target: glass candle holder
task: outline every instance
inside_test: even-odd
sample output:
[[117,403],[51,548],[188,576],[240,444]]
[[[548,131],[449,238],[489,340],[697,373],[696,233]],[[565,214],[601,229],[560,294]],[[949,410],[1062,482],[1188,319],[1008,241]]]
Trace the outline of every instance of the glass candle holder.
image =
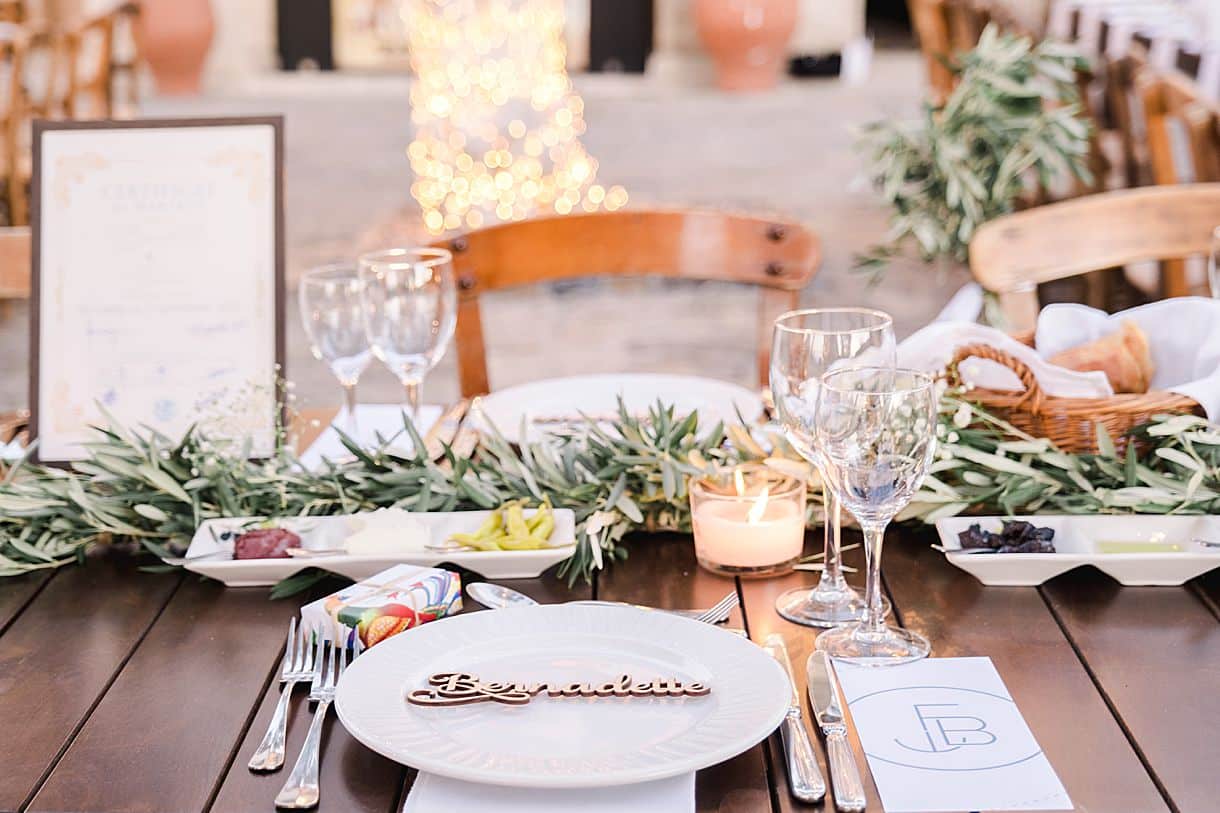
[[805,527],[806,490],[804,482],[759,464],[746,464],[691,481],[689,492],[695,549],[698,562],[704,568],[719,574],[751,578],[778,575],[791,571],[803,551]]

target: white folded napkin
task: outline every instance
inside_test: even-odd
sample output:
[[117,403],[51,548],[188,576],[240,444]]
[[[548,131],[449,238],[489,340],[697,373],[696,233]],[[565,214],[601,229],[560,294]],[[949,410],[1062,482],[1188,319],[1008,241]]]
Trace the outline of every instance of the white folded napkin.
[[640,784],[592,789],[529,789],[470,783],[421,772],[416,778],[404,804],[403,813],[554,813],[693,813],[695,809],[694,786],[694,773]]
[[963,285],[950,299],[934,319],[933,322],[953,322],[957,321],[976,322],[983,310],[985,293],[983,287],[976,282],[970,282]]
[[1056,304],[1045,307],[1038,320],[1035,342],[1040,354],[1050,357],[1063,350],[1093,341],[1118,330],[1121,322],[1129,320],[1137,324],[1147,336],[1155,369],[1150,388],[1175,392],[1193,399],[1201,405],[1210,420],[1220,420],[1220,301],[1202,297],[1182,297],[1154,302],[1111,315],[1083,305]]
[[[1034,349],[1017,341],[999,329],[967,322],[934,322],[913,334],[897,346],[897,361],[899,366],[933,372],[943,369],[950,363],[957,348],[967,344],[982,343],[1009,353],[1029,366],[1046,394],[1060,397],[1101,398],[1113,395],[1113,391],[1104,372],[1077,372],[1050,364]],[[1015,373],[998,363],[981,359],[969,359],[958,367],[964,381],[979,387],[1001,391],[1020,391],[1023,387]]]
[[[390,446],[394,450],[410,453],[412,446],[411,438],[404,430],[403,414],[405,406],[392,404],[359,404],[356,409],[359,441],[362,448],[370,449],[378,447],[377,434],[387,439],[396,436]],[[351,456],[343,445],[336,426],[347,432],[346,410],[341,410],[332,422],[300,456],[301,463],[310,470],[320,468],[325,460],[338,461]],[[441,406],[425,405],[420,407],[420,419],[416,428],[422,437],[443,412]]]
[[[1182,297],[1155,302],[1110,315],[1097,309],[1075,304],[1055,304],[1045,307],[1038,317],[1034,350],[999,330],[967,321],[936,321],[908,337],[897,346],[898,365],[933,372],[943,369],[951,360],[958,346],[980,342],[1006,351],[1030,366],[1045,394],[1058,397],[1105,398],[1114,394],[1104,372],[1075,372],[1049,363],[1046,359],[1068,349],[1088,343],[1119,330],[1122,321],[1134,321],[1147,335],[1155,370],[1150,389],[1176,392],[1199,402],[1210,420],[1220,420],[1220,300],[1197,297]],[[1003,391],[1020,391],[1020,381],[1010,370],[994,362],[971,358],[959,367],[963,380],[979,387]],[[970,319],[972,296],[963,288],[942,313],[949,316]]]

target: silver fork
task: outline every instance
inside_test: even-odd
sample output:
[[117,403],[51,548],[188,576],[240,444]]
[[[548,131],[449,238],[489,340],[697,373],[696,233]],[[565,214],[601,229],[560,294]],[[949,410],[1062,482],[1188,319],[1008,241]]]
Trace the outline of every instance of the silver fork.
[[302,629],[298,633],[296,617],[292,617],[280,672],[280,681],[283,685],[274,713],[264,737],[248,764],[251,771],[275,771],[284,764],[288,705],[296,684],[310,680],[315,666],[314,652],[308,644],[306,631]]
[[320,798],[319,778],[320,744],[324,720],[335,695],[336,685],[348,662],[347,648],[343,646],[329,646],[329,656],[323,669],[323,655],[320,648],[317,657],[317,662],[309,699],[318,703],[306,739],[299,756],[284,786],[275,799],[275,805],[280,808],[305,809],[316,806]]
[[707,623],[718,624],[726,621],[733,610],[739,605],[738,594],[734,591],[726,595],[717,603],[695,616],[695,620]]

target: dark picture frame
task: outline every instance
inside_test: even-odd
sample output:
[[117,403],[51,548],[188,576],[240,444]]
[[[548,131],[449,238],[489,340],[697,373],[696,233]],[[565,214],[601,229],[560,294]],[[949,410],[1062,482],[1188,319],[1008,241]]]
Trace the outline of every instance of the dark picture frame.
[[[67,131],[181,130],[188,128],[227,127],[270,127],[272,131],[273,219],[273,293],[274,333],[273,340],[275,369],[269,372],[274,382],[273,410],[270,418],[278,429],[285,419],[285,407],[278,379],[283,370],[286,356],[285,331],[284,164],[284,121],[282,115],[200,118],[72,121],[33,121],[33,135],[30,219],[31,231],[30,354],[29,373],[29,441],[34,445],[40,436],[41,386],[43,354],[41,344],[44,299],[43,294],[42,244],[45,236],[42,212],[47,196],[44,189],[43,140],[48,133]],[[74,458],[46,457],[36,444],[30,458],[39,463],[55,465],[69,464]]]

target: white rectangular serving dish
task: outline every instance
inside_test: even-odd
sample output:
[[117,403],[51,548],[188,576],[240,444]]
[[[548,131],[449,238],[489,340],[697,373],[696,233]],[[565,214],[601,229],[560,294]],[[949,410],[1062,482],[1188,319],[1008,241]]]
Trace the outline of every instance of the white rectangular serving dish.
[[[303,558],[255,559],[209,558],[183,564],[186,569],[218,580],[231,587],[269,586],[308,567],[321,568],[358,581],[397,564],[432,566],[442,562],[451,562],[475,571],[491,579],[531,578],[572,555],[575,544],[575,515],[571,509],[553,509],[555,525],[548,548],[536,550],[510,551],[421,551],[388,556],[366,556],[340,555]],[[304,549],[340,548],[351,531],[349,520],[357,514],[320,517],[294,517],[278,519],[276,524],[300,535]],[[454,533],[474,532],[492,512],[487,511],[416,513],[411,515],[430,528],[432,540],[442,540]],[[185,559],[214,553],[226,547],[217,539],[221,532],[240,529],[259,517],[209,519],[199,526],[185,555]],[[527,517],[535,513],[528,509],[524,512]]]
[[[1011,517],[954,517],[937,520],[936,527],[948,561],[990,586],[1035,586],[1076,567],[1090,564],[1126,586],[1173,586],[1181,584],[1220,566],[1220,548],[1211,548],[1194,540],[1201,539],[1220,542],[1220,517],[1206,516],[1124,515],[1035,515]],[[1056,553],[1034,554],[962,553],[958,534],[978,522],[985,531],[999,532],[1003,519],[1025,520],[1037,526],[1054,528]],[[1179,551],[1124,553],[1104,553],[1099,547],[1102,542],[1154,543],[1181,546]]]

